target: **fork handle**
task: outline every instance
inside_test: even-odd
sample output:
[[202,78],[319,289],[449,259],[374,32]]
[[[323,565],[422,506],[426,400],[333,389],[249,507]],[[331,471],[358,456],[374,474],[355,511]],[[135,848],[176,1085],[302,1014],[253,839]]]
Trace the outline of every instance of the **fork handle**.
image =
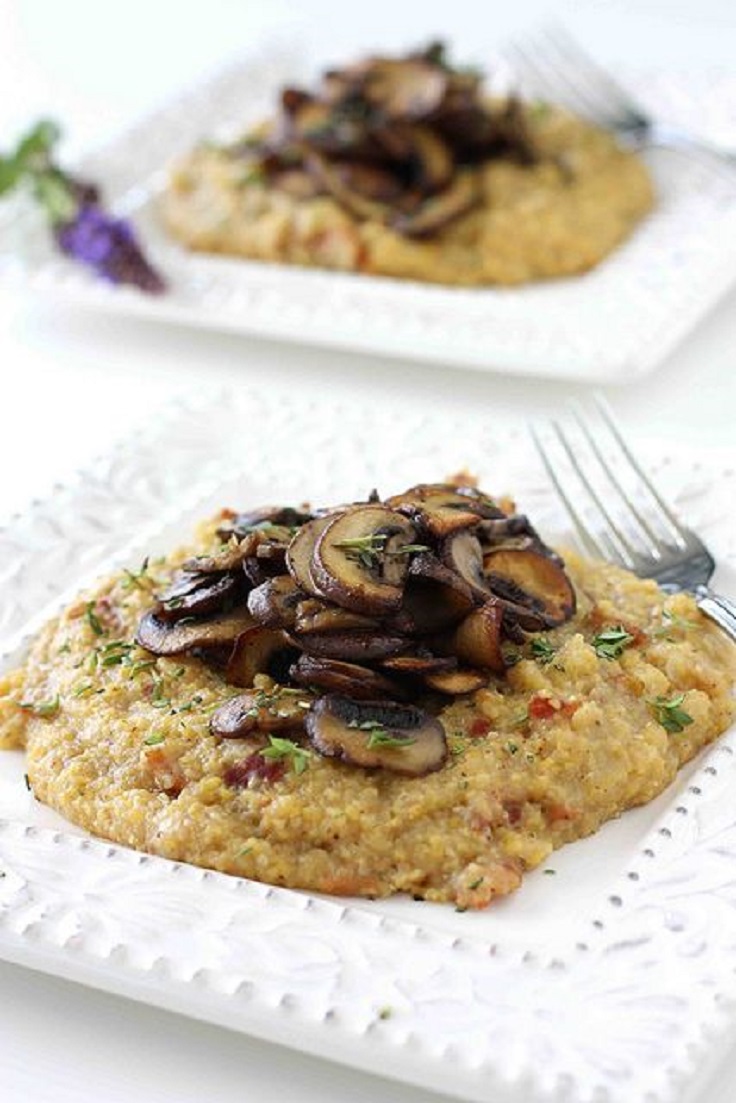
[[691,132],[664,123],[652,122],[642,139],[645,145],[680,151],[684,153],[691,153],[711,160],[732,169],[736,169],[736,150],[702,139]]
[[694,590],[698,606],[703,612],[717,623],[736,642],[736,603],[711,591],[707,586],[701,585]]

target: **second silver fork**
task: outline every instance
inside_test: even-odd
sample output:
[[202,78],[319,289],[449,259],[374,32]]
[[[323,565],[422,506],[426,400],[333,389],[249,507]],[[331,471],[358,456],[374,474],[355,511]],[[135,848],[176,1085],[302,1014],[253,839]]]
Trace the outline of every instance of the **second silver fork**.
[[702,539],[679,521],[646,474],[626,443],[608,408],[599,398],[595,400],[595,425],[577,409],[573,410],[574,435],[559,421],[552,422],[550,433],[544,436],[532,427],[532,434],[540,457],[585,549],[592,555],[624,566],[640,577],[654,578],[663,589],[671,591],[685,590],[694,594],[700,608],[736,640],[736,603],[713,592],[708,585],[715,570],[715,560]]

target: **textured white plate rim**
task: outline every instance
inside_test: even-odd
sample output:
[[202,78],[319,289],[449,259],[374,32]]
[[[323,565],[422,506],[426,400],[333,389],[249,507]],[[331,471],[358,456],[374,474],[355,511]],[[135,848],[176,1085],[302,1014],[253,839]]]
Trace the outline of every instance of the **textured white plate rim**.
[[[452,289],[388,279],[190,255],[166,238],[147,208],[161,184],[162,162],[187,149],[196,138],[219,130],[224,117],[232,121],[232,103],[248,101],[237,89],[255,88],[253,116],[268,102],[268,90],[306,62],[294,47],[279,43],[200,82],[80,163],[79,172],[105,181],[109,195],[122,209],[143,215],[143,231],[153,254],[167,273],[175,272],[169,297],[151,299],[132,291],[100,284],[70,263],[53,255],[37,222],[18,215],[14,242],[0,251],[0,278],[77,304],[182,324],[216,328],[294,342],[306,342],[485,370],[625,383],[651,371],[725,294],[736,276],[736,253],[725,244],[736,227],[736,203],[726,199],[718,179],[675,157],[656,159],[666,203],[612,258],[591,274],[523,289]],[[685,115],[692,108],[660,78],[660,87],[638,75],[647,94]],[[0,241],[13,215],[0,216]],[[526,302],[526,316],[510,304]],[[639,281],[642,294],[630,296]],[[612,326],[609,311],[618,312]]]
[[[726,1029],[719,1001],[735,992],[718,946],[714,949],[718,973],[700,976],[700,988],[685,974],[666,997],[656,988],[676,965],[680,972],[694,961],[696,981],[703,962],[691,948],[677,952],[692,934],[681,920],[670,927],[658,896],[683,867],[690,879],[711,837],[692,840],[683,831],[736,774],[733,731],[709,752],[687,791],[643,842],[640,854],[609,894],[586,939],[563,956],[520,954],[472,936],[455,937],[425,926],[367,912],[362,906],[322,900],[180,865],[60,831],[0,819],[0,955],[12,960],[374,1071],[473,1099],[575,1098],[672,1099],[678,1078],[693,1072],[715,1028]],[[121,939],[103,928],[109,920],[90,903],[83,888],[90,876],[97,893],[112,868],[114,887],[166,882],[168,897],[189,909],[200,899],[217,900],[221,922],[199,939],[187,930],[186,954],[176,940],[179,913],[156,915],[156,937],[170,928],[174,953],[149,952],[139,938]],[[230,941],[248,927],[248,947],[266,955],[279,940],[297,937],[287,921],[298,917],[298,936],[311,953],[327,929],[329,946],[340,957],[338,972],[323,985],[318,974],[331,966],[317,954],[309,966],[317,972],[305,980],[294,967],[278,978],[243,979],[231,961],[227,970],[205,939]],[[559,1014],[562,995],[589,1019],[602,1016],[620,1028],[619,1010],[631,1021],[621,1037],[608,1038],[605,1057],[569,1051],[586,1040],[569,1036],[569,1023],[542,1031],[546,1015]],[[42,856],[50,853],[75,884],[54,885]],[[460,1037],[450,1035],[440,1008],[465,1018]],[[613,982],[620,991],[626,978],[630,986],[621,1008],[608,1006]],[[191,496],[209,493],[222,474],[210,471]],[[685,1046],[681,1017],[685,1006],[696,1021]],[[510,1053],[486,1044],[497,1031],[506,1032]],[[676,1043],[665,1068],[651,1069],[652,1059],[664,1060],[671,1032]],[[641,1032],[654,1012],[660,1025],[655,1038]],[[725,844],[731,861],[736,853],[732,822]],[[711,891],[701,892],[698,907],[707,910],[715,897]],[[509,1003],[508,991],[526,991],[516,1008]],[[536,1052],[545,1053],[544,1067],[533,1067]],[[271,924],[274,915],[287,918],[281,930]],[[105,907],[116,910],[108,885]],[[386,957],[390,959],[396,975],[387,977]],[[149,921],[144,905],[137,920]]]

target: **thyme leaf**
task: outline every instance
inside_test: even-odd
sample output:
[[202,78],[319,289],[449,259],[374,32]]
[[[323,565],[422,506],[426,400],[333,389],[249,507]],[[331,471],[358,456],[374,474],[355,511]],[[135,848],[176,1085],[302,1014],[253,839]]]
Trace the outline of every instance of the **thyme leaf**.
[[657,696],[647,701],[658,723],[660,723],[668,733],[680,733],[689,725],[693,723],[693,718],[684,710],[680,707],[684,701],[685,693],[684,692],[674,696],[669,700],[663,696]]

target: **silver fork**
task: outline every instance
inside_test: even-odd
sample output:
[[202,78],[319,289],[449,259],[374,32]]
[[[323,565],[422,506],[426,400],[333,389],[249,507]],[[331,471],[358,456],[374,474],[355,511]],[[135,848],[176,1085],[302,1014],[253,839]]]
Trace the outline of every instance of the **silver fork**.
[[[700,609],[736,640],[736,603],[713,592],[708,585],[715,569],[715,560],[700,537],[680,522],[662,498],[626,444],[607,406],[596,397],[597,418],[595,431],[579,410],[573,410],[574,432],[556,420],[551,423],[549,444],[532,425],[531,432],[542,462],[586,550],[596,558],[607,559],[627,568],[639,576],[656,580],[663,589],[673,592],[684,590],[693,593]],[[607,452],[615,454],[615,466],[607,456]]]
[[513,69],[544,97],[568,107],[597,124],[616,133],[634,149],[660,147],[691,154],[732,170],[736,169],[736,151],[705,140],[687,130],[656,119],[613,77],[584,51],[566,30],[557,25],[550,25],[535,33],[509,43],[505,50]]

